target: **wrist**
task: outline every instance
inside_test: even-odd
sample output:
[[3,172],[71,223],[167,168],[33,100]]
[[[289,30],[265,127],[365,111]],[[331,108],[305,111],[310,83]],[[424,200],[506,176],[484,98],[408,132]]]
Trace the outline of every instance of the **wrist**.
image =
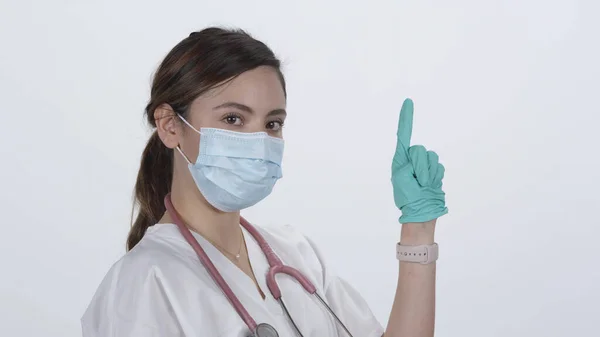
[[408,223],[402,224],[401,235],[400,240],[400,244],[405,245],[429,245],[434,243],[436,220],[420,223]]

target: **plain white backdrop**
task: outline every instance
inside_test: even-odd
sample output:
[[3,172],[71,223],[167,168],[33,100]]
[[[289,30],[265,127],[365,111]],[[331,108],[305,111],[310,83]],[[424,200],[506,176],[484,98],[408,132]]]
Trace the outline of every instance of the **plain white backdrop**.
[[243,28],[266,43],[283,59],[289,94],[284,176],[271,197],[243,214],[257,224],[294,224],[318,243],[334,267],[362,293],[381,322],[386,324],[398,277],[394,250],[400,231],[389,178],[399,109],[405,96],[413,98],[415,105],[413,141],[437,152],[446,168],[445,189],[450,213],[439,220],[436,237],[441,249],[438,271],[436,336],[487,337],[504,336],[600,336],[599,190],[600,28],[598,2],[569,0],[507,1],[222,1],[150,1],[2,0],[0,4],[1,203],[0,268],[0,336],[81,336],[79,320],[106,271],[124,252],[130,217],[132,190],[142,150],[150,132],[142,117],[154,69],[172,47],[191,32],[212,25]]

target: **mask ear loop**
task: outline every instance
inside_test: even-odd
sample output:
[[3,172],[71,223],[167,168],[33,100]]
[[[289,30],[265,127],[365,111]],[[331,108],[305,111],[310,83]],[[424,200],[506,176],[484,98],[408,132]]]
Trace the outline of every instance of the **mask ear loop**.
[[182,151],[179,145],[178,144],[176,148],[178,151],[187,162],[188,164],[192,164],[190,160],[187,157]]
[[[179,114],[176,115],[188,126],[193,130],[197,132],[198,134],[202,134],[200,131],[195,128],[185,119]],[[188,163],[188,164],[192,164],[192,163],[183,152],[178,144],[176,148],[178,151]]]
[[202,132],[201,132],[195,128],[185,119],[179,114],[176,115],[188,126],[199,134],[202,134]]

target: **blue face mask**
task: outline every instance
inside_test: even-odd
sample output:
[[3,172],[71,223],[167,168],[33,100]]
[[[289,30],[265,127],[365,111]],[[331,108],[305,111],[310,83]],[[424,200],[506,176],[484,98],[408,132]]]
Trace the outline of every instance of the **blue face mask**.
[[206,200],[214,207],[224,212],[232,212],[241,210],[254,205],[269,195],[278,179],[282,177],[281,165],[283,156],[284,143],[282,139],[269,136],[266,132],[244,133],[214,128],[203,128],[197,130],[180,116],[185,123],[200,135],[199,151],[195,164],[186,157],[178,145],[177,149],[187,161],[190,172],[198,188]]

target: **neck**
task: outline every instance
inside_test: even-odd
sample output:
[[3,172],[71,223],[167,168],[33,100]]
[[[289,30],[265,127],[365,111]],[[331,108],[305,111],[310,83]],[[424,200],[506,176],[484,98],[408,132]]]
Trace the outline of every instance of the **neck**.
[[[179,184],[174,180],[171,192],[171,199],[175,209],[187,227],[201,235],[208,240],[230,253],[235,253],[239,251],[240,243],[240,212],[235,212],[227,213],[220,211],[213,207],[208,203],[197,189],[195,185],[187,183]],[[174,219],[166,213],[165,217],[170,223]]]

